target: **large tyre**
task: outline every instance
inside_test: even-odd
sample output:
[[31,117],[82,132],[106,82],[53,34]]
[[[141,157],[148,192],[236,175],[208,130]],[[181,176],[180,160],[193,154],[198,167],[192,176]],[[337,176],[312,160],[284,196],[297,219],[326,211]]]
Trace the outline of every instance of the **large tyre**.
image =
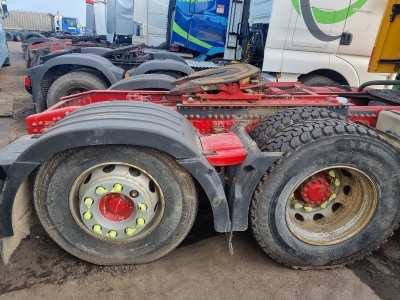
[[269,152],[281,151],[285,154],[269,169],[260,182],[252,200],[250,215],[252,232],[263,250],[279,262],[295,268],[310,269],[330,268],[350,263],[363,257],[379,247],[393,232],[399,226],[400,216],[400,175],[400,159],[398,151],[391,145],[377,136],[374,131],[352,123],[335,120],[324,120],[298,124],[285,129],[271,138],[265,146]]
[[325,76],[319,75],[307,75],[300,79],[301,82],[306,86],[314,87],[329,86],[336,84],[333,80]]
[[191,228],[196,217],[198,201],[196,189],[191,175],[176,162],[171,156],[149,148],[141,147],[115,146],[110,145],[75,149],[57,154],[43,163],[36,177],[34,193],[35,208],[42,225],[55,242],[68,252],[81,259],[100,265],[134,264],[152,261],[170,252],[183,240]]
[[75,71],[62,76],[55,81],[51,86],[48,93],[47,98],[47,107],[50,107],[54,105],[59,102],[62,97],[91,90],[105,90],[108,88],[109,84],[99,77],[91,73],[83,71]]
[[8,31],[5,32],[6,38],[6,40],[9,41],[13,41],[14,39],[14,37],[12,33]]
[[270,137],[287,127],[297,123],[313,120],[322,119],[333,119],[346,120],[345,117],[336,113],[323,108],[307,107],[302,107],[298,108],[293,108],[277,113],[266,118],[260,123],[255,126],[253,130],[249,133],[251,138],[255,141],[260,149],[263,150],[263,146]]
[[108,88],[110,90],[171,90],[176,86],[171,84],[177,79],[168,75],[158,74],[143,74],[141,75],[136,75],[119,81],[115,83]]
[[22,32],[18,32],[15,36],[15,40],[19,42],[21,42],[24,37],[24,34]]

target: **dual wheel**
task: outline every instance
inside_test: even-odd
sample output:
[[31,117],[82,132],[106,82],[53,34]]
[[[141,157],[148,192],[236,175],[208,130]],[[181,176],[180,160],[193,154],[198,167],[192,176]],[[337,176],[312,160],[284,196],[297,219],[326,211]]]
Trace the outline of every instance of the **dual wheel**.
[[[400,221],[398,200],[400,196],[400,179],[395,175],[400,168],[398,153],[391,145],[381,139],[372,131],[346,121],[340,116],[325,110],[304,108],[289,110],[270,117],[255,128],[251,135],[264,152],[284,152],[283,156],[267,172],[259,183],[251,203],[250,214],[251,229],[256,239],[265,252],[281,263],[297,268],[323,268],[339,266],[361,258],[375,249],[389,237]],[[35,187],[35,205],[39,218],[49,235],[65,250],[82,259],[98,264],[120,264],[143,263],[159,258],[175,248],[185,237],[193,224],[197,210],[197,195],[192,176],[170,156],[155,150],[142,147],[112,146],[99,146],[66,151],[58,154],[44,162],[37,175]]]

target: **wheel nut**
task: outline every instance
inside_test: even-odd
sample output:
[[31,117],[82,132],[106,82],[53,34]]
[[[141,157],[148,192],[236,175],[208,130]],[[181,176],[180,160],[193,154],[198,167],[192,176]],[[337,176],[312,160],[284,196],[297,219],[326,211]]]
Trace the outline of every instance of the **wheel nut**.
[[337,198],[337,196],[334,192],[329,198],[329,200],[333,200]]
[[299,200],[295,199],[291,202],[292,204],[295,209],[299,209],[303,208],[303,204],[301,204]]
[[324,209],[325,208],[327,207],[328,201],[326,201],[319,206]]
[[134,190],[130,191],[129,195],[133,198],[137,198],[139,196],[139,192],[137,190]]
[[99,196],[104,194],[108,192],[103,186],[99,186],[95,189],[97,190],[95,191],[98,196],[99,194]]
[[112,238],[116,238],[118,234],[116,231],[112,230],[110,231],[105,235],[108,237]]
[[83,215],[83,217],[85,220],[89,220],[92,219],[93,216],[91,212],[90,211],[86,211]]
[[122,191],[123,187],[121,184],[116,183],[115,185],[114,183],[113,189],[109,192],[120,193]]
[[329,176],[334,177],[336,177],[335,171],[333,170],[331,170],[328,172]]
[[304,208],[307,212],[311,212],[313,210],[312,206],[308,205],[305,205]]
[[102,235],[102,229],[101,225],[100,225],[97,224],[93,226],[93,231],[98,234]]
[[143,203],[138,203],[138,207],[141,212],[145,212],[147,209],[147,205]]
[[340,180],[339,179],[335,179],[334,184],[337,188],[338,187],[340,186]]
[[130,237],[131,236],[133,235],[136,229],[129,227],[125,229],[125,234]]
[[88,197],[89,198],[85,198],[84,203],[89,210],[91,206],[94,202],[94,201],[93,199]]
[[143,227],[145,223],[145,219],[140,217],[140,219],[139,217],[136,221],[137,224],[137,228],[142,227]]

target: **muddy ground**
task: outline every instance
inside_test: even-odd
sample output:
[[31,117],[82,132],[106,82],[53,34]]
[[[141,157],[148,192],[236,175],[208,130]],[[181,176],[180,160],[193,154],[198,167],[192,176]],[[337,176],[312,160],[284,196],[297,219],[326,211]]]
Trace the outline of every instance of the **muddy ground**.
[[[103,267],[84,262],[70,255],[56,245],[47,235],[35,218],[30,236],[23,240],[7,266],[0,262],[0,299],[113,299],[202,299],[209,297],[220,299],[355,299],[400,299],[400,230],[379,249],[364,259],[348,267],[322,271],[300,271],[287,268],[270,259],[259,247],[249,231],[234,234],[234,254],[230,256],[226,234],[216,234],[213,228],[211,210],[208,200],[202,197],[198,216],[194,227],[180,247],[161,259],[145,265],[129,266]],[[13,140],[24,133],[24,117],[34,112],[30,96],[24,89],[23,80],[26,70],[19,43],[14,42],[9,44],[12,66],[0,69],[0,82],[2,86],[0,101],[0,146],[7,139]],[[11,128],[8,133],[7,122]]]

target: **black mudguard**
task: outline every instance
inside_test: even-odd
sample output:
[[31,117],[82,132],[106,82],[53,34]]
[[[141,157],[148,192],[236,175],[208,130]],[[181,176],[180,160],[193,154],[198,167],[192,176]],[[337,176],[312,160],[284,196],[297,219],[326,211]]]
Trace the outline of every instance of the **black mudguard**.
[[[19,144],[11,144],[0,152],[0,164],[3,172],[2,179],[0,171],[0,186],[4,184],[0,197],[0,238],[13,236],[13,232],[11,220],[13,203],[17,190],[26,177],[46,159],[59,152],[69,149],[81,147],[113,144],[126,145],[144,146],[160,150],[176,158],[179,163],[190,172],[195,179],[200,183],[210,199],[214,215],[215,229],[219,232],[227,232],[231,230],[229,215],[229,209],[222,182],[215,170],[203,155],[198,133],[190,123],[180,114],[168,108],[156,104],[140,102],[113,101],[98,104],[88,105],[69,115],[41,136],[35,137],[27,136],[17,140]],[[23,152],[17,157],[17,151]]]
[[154,71],[173,71],[181,73],[188,75],[194,73],[194,70],[186,64],[185,63],[173,60],[151,60],[153,61],[148,61],[141,64],[138,68],[127,71],[127,74],[129,74],[129,76],[133,76],[148,73]]
[[[67,54],[53,58],[49,60],[42,65],[37,66],[32,68],[28,70],[28,76],[31,82],[32,90],[33,103],[36,104],[41,96],[42,82],[44,77],[49,69],[55,67],[65,65],[74,65],[83,68],[88,67],[92,69],[95,69],[102,73],[107,78],[110,83],[110,85],[124,78],[125,70],[114,65],[108,60],[100,56],[93,55],[87,54],[81,54],[78,53],[74,54]],[[47,87],[49,88],[51,84]]]

